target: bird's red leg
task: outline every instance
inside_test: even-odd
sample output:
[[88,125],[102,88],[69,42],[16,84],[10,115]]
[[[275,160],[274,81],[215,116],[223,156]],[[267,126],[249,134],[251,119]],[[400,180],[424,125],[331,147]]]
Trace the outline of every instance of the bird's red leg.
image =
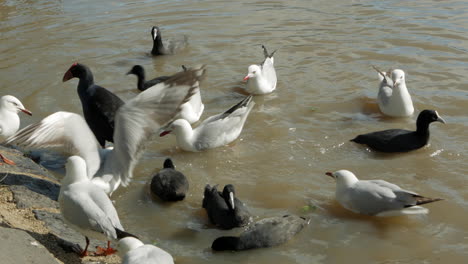
[[98,256],[107,256],[113,254],[117,252],[116,250],[110,247],[110,241],[108,241],[107,246],[107,248],[105,249],[101,247],[98,246],[97,245],[95,254]]
[[0,154],[0,157],[3,162],[10,165],[15,165],[17,164],[13,161],[7,158],[2,154]]
[[88,238],[89,237],[85,237],[86,241],[86,245],[84,250],[80,253],[80,257],[82,258],[88,255],[87,252],[88,247],[90,242]]

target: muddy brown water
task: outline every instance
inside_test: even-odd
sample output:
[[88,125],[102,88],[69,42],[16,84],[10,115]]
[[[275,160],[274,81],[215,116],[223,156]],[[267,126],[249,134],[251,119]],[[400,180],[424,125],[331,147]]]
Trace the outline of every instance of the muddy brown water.
[[[275,58],[278,80],[277,90],[269,95],[255,97],[256,104],[239,139],[229,146],[200,153],[188,153],[175,148],[175,137],[157,138],[148,144],[147,151],[136,169],[133,182],[127,188],[121,188],[112,196],[123,224],[127,230],[140,236],[145,242],[154,243],[172,254],[179,263],[466,263],[468,259],[467,115],[468,19],[466,1],[140,1],[1,1],[0,6],[0,93],[16,95],[35,115],[31,117],[21,116],[23,126],[60,110],[82,113],[76,90],[77,81],[60,82],[64,73],[75,60],[92,68],[97,83],[128,99],[136,94],[136,78],[124,74],[135,64],[143,64],[149,77],[180,71],[180,65],[208,64],[208,76],[202,85],[202,96],[206,108],[203,118],[222,111],[243,97],[238,92],[249,65],[262,61],[261,43],[277,51]],[[279,247],[236,253],[212,253],[210,243],[218,236],[237,233],[241,230],[221,231],[211,226],[201,205],[204,187],[206,183],[223,185],[231,182],[236,186],[238,195],[248,206],[256,219],[283,214],[298,214],[311,218],[310,225],[291,241]],[[377,76],[371,65],[384,69],[399,68],[405,70],[407,83],[417,111],[436,108],[448,124],[431,124],[431,145],[411,153],[391,155],[378,154],[348,141],[357,134],[388,128],[414,128],[415,117],[392,119],[383,117],[376,108]],[[346,168],[362,179],[383,179],[428,196],[440,197],[447,200],[427,205],[431,212],[427,216],[380,219],[357,216],[340,207],[334,200],[334,182],[323,173]],[[172,157],[178,169],[189,177],[190,191],[185,201],[173,204],[162,204],[148,196],[147,185],[152,173],[158,170],[166,156]],[[190,47],[178,55],[152,58],[147,55],[151,48],[150,27],[160,25],[165,36],[189,35]],[[312,209],[304,212],[306,204]]]

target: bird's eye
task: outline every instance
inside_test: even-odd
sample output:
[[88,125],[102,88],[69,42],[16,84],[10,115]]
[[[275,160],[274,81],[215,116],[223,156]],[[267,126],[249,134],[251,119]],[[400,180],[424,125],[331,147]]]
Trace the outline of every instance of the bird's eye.
[[256,74],[256,71],[253,71],[253,74]]

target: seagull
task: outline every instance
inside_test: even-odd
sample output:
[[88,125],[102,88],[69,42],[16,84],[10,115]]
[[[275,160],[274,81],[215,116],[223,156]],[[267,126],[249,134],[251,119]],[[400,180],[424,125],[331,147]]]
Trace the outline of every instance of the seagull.
[[246,89],[249,93],[258,95],[263,94],[271,93],[276,89],[277,79],[276,72],[274,66],[274,60],[273,56],[276,50],[269,54],[265,46],[263,44],[262,46],[265,58],[261,65],[250,65],[248,68],[248,73],[243,80],[248,82],[246,84]]
[[263,219],[248,227],[239,237],[227,236],[217,238],[212,244],[212,249],[216,251],[231,250],[237,251],[244,250],[276,246],[286,242],[303,229],[309,222],[309,220],[305,218],[293,215],[287,215],[280,217],[274,217]]
[[179,201],[184,199],[189,188],[189,183],[187,179],[184,174],[176,170],[172,161],[170,158],[167,158],[164,163],[164,168],[154,175],[151,182],[150,187],[151,192],[159,197],[162,201]]
[[227,184],[224,188],[222,193],[217,190],[217,186],[206,185],[202,204],[204,209],[205,208],[212,223],[224,229],[230,229],[247,225],[251,218],[250,214],[244,205],[235,195],[235,190],[233,184]]
[[118,230],[117,235],[119,239],[117,250],[117,252],[122,259],[122,264],[174,264],[174,261],[171,255],[167,252],[153,245],[145,244],[136,237],[132,235],[125,232],[121,232]]
[[66,174],[62,181],[58,200],[61,213],[66,224],[85,236],[86,241],[86,245],[84,250],[80,252],[81,257],[87,256],[87,251],[89,244],[89,238],[108,241],[108,245],[107,249],[99,249],[103,255],[109,255],[115,253],[115,250],[110,247],[110,240],[117,240],[116,229],[124,230],[121,224],[116,210],[107,194],[100,188],[91,182],[88,176],[86,163],[80,156],[72,156],[68,158],[66,165]]
[[177,73],[168,80],[153,87],[139,94],[119,108],[115,116],[114,149],[101,149],[97,140],[83,118],[78,114],[66,112],[57,112],[48,116],[39,122],[24,128],[8,139],[7,143],[20,145],[29,148],[37,147],[42,148],[58,147],[73,155],[80,155],[86,162],[88,176],[92,182],[102,188],[106,193],[111,194],[121,184],[127,187],[132,177],[133,169],[141,156],[145,145],[161,126],[170,122],[179,111],[181,105],[189,100],[199,85],[199,80],[205,75],[205,65],[185,72]]
[[412,131],[400,129],[392,129],[380,131],[359,135],[351,141],[361,144],[365,144],[375,150],[383,152],[406,152],[421,148],[427,144],[429,140],[429,125],[433,122],[440,122],[445,124],[445,122],[435,110],[423,110],[418,116],[416,123],[416,131]]
[[407,89],[405,81],[405,74],[403,70],[397,69],[391,71],[391,76],[388,76],[386,72],[382,72],[374,66],[373,67],[378,73],[380,83],[378,95],[377,99],[380,110],[387,116],[400,117],[404,117],[412,115],[414,111],[414,109],[411,97]]
[[351,172],[347,170],[340,170],[333,173],[329,172],[325,173],[336,180],[336,198],[341,205],[345,208],[356,213],[368,215],[373,215],[381,217],[417,214],[427,214],[429,210],[418,205],[444,200],[439,198],[432,198],[424,197],[413,192],[405,190],[394,184],[381,180],[360,180]]
[[[20,119],[18,115],[20,111],[28,115],[32,115],[32,113],[24,107],[22,103],[16,97],[9,95],[5,95],[0,98],[0,141],[3,141],[17,132],[19,128],[20,124]],[[0,159],[5,163],[11,165],[16,165],[15,162],[5,157],[4,155],[0,154]]]
[[82,104],[83,112],[86,121],[96,137],[99,143],[103,147],[105,147],[105,141],[114,142],[113,138],[115,125],[115,116],[117,111],[124,103],[120,98],[108,90],[95,84],[91,70],[85,65],[78,63],[74,63],[64,75],[63,78],[63,83],[73,78],[78,78],[79,80],[77,90]]
[[228,144],[235,140],[240,134],[248,115],[255,103],[252,99],[252,96],[248,96],[238,103],[223,113],[212,116],[206,119],[193,130],[191,126],[185,119],[179,119],[174,121],[165,127],[163,132],[159,134],[162,136],[174,132],[179,147],[186,151],[190,151],[195,152],[218,147]]
[[[204,110],[204,105],[201,100],[200,89],[197,89],[195,93],[188,102],[182,105],[180,113],[178,115],[179,118],[185,119],[191,124],[197,122],[200,118]],[[145,82],[145,72],[143,67],[139,65],[135,65],[127,74],[134,74],[138,76],[138,83],[137,85],[139,90],[143,91],[153,86],[170,78],[169,76],[161,76],[151,80]],[[189,69],[183,65],[182,66],[183,71],[187,71]]]
[[182,39],[165,39],[163,42],[160,29],[156,26],[153,26],[151,31],[151,35],[153,40],[153,47],[151,51],[151,54],[155,56],[158,55],[167,55],[174,54],[178,52],[186,47],[188,43],[188,38],[185,34]]

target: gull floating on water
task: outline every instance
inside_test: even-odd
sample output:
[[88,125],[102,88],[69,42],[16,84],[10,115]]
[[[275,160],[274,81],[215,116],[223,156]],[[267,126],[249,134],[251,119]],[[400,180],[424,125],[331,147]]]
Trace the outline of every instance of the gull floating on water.
[[426,145],[429,140],[429,125],[433,122],[440,122],[445,124],[445,122],[435,110],[423,110],[418,116],[416,123],[416,131],[412,131],[400,129],[391,129],[380,131],[359,135],[351,141],[361,144],[365,144],[375,150],[383,152],[406,152],[420,148]]
[[106,193],[100,188],[91,182],[88,176],[85,160],[78,156],[72,156],[68,158],[66,165],[66,174],[62,181],[58,200],[61,213],[66,224],[84,235],[86,239],[86,244],[85,248],[81,253],[82,257],[86,256],[90,238],[106,241],[108,241],[108,246],[106,250],[101,250],[104,255],[108,255],[116,252],[110,246],[110,240],[117,240],[116,229],[124,230],[121,224],[115,208]]
[[171,121],[180,110],[180,106],[189,100],[199,86],[199,80],[205,75],[205,66],[178,73],[166,81],[155,86],[141,93],[120,107],[115,117],[114,148],[102,150],[95,137],[83,118],[77,114],[66,112],[58,112],[50,115],[39,122],[23,129],[8,139],[7,143],[20,145],[29,148],[45,148],[58,147],[73,155],[79,155],[86,161],[87,169],[87,174],[93,183],[99,186],[108,194],[112,193],[120,184],[127,186],[132,177],[133,170],[143,151],[144,147],[156,131],[162,126]]
[[[17,112],[23,112],[29,115],[32,115],[32,113],[24,107],[22,103],[15,97],[10,95],[5,95],[0,98],[0,142],[2,142],[7,138],[11,136],[17,132],[19,128],[20,124],[20,119]],[[0,159],[5,163],[11,165],[16,165],[12,160],[6,158],[4,155],[0,154]]]
[[333,173],[329,172],[325,173],[336,180],[336,200],[345,208],[356,213],[368,215],[382,216],[394,216],[416,214],[427,214],[430,210],[419,205],[443,200],[439,198],[432,198],[424,197],[413,192],[405,190],[394,184],[381,180],[360,180],[351,172],[347,170],[340,170]]
[[172,132],[175,134],[177,141],[179,147],[186,151],[191,151],[195,152],[227,145],[236,139],[240,134],[247,118],[247,117],[255,103],[252,99],[252,96],[248,96],[238,103],[223,113],[212,116],[206,119],[193,130],[187,120],[181,119],[176,120],[168,125],[160,135],[163,136]]
[[247,81],[246,85],[246,89],[249,93],[254,94],[265,94],[273,92],[276,88],[277,83],[277,79],[276,72],[274,66],[274,60],[273,56],[276,51],[275,49],[270,55],[267,51],[266,46],[262,45],[264,52],[265,60],[259,65],[254,64],[248,67],[248,74],[244,77],[244,81]]
[[397,69],[391,71],[390,73],[386,72],[382,72],[374,66],[374,68],[378,73],[380,83],[379,86],[379,90],[377,99],[380,110],[386,115],[396,117],[403,117],[413,115],[414,109],[411,97],[407,89],[405,81],[405,74],[403,70]]

